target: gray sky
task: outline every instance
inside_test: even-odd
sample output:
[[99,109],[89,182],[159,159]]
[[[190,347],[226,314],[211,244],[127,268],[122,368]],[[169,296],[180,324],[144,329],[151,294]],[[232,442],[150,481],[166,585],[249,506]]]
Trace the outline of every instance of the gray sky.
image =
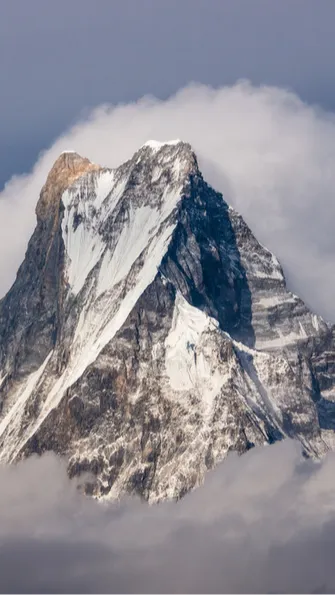
[[147,93],[165,98],[192,80],[216,86],[233,83],[240,78],[249,78],[253,84],[265,83],[292,88],[305,100],[318,103],[327,108],[335,108],[335,80],[333,75],[335,0],[282,0],[278,2],[266,0],[120,0],[61,0],[52,3],[42,0],[0,0],[0,68],[1,82],[0,187],[13,174],[29,170],[35,162],[39,151],[49,146],[53,140],[87,109],[103,102],[114,103],[132,101]]

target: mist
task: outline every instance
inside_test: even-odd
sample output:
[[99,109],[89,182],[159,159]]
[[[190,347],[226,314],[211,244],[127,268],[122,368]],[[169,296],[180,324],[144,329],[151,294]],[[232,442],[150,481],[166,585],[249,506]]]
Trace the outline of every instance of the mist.
[[80,485],[67,477],[65,462],[51,454],[31,458],[14,466],[0,468],[0,592],[85,592],[176,592],[225,592],[236,593],[285,592],[296,593],[335,592],[334,548],[335,544],[335,453],[329,453],[321,463],[302,459],[299,445],[286,441],[275,445],[255,448],[241,457],[233,453],[213,471],[207,474],[204,485],[190,493],[180,501],[152,505],[130,498],[115,502],[98,502],[82,495]]

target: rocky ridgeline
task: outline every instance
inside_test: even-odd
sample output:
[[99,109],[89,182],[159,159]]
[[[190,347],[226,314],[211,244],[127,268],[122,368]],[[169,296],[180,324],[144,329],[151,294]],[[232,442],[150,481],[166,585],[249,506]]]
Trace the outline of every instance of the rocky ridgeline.
[[211,469],[232,450],[242,453],[254,446],[290,437],[299,439],[307,456],[320,456],[333,446],[335,421],[335,357],[333,329],[286,288],[283,272],[275,256],[259,244],[242,218],[203,179],[191,146],[179,141],[162,144],[152,141],[141,147],[129,161],[114,170],[98,167],[75,153],[63,153],[52,168],[37,204],[37,225],[14,284],[0,304],[0,460],[7,462],[50,450],[68,457],[70,476],[91,472],[86,485],[87,492],[106,499],[133,492],[151,501],[179,497],[203,481],[206,470]]

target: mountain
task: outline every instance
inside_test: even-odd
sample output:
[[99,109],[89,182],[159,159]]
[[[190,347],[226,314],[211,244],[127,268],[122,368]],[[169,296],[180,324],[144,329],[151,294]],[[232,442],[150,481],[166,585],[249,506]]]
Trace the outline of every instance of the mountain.
[[49,450],[68,457],[69,476],[91,472],[85,490],[101,498],[112,498],[124,493],[135,493],[151,501],[180,497],[203,480],[205,474],[232,450],[242,453],[254,446],[292,437],[300,441],[307,456],[319,457],[334,446],[335,410],[335,363],[334,330],[286,288],[284,274],[277,258],[257,241],[244,221],[203,178],[191,146],[180,141],[161,143],[151,141],[140,148],[130,160],[114,170],[100,167],[72,152],[62,153],[50,171],[36,207],[37,225],[12,288],[0,303],[0,461],[9,462]]

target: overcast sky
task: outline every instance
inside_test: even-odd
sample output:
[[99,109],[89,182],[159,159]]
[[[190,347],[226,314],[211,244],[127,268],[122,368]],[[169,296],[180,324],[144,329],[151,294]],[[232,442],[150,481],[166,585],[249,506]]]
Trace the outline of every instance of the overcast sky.
[[58,0],[52,3],[41,0],[0,0],[0,71],[1,79],[0,187],[13,174],[29,170],[36,160],[39,150],[45,148],[85,110],[103,102],[113,103],[128,102],[149,93],[163,99],[191,81],[218,86],[232,84],[241,78],[249,78],[253,84],[265,83],[292,88],[307,102],[316,102],[326,108],[335,108],[335,80],[333,73],[335,0],[279,0]]

